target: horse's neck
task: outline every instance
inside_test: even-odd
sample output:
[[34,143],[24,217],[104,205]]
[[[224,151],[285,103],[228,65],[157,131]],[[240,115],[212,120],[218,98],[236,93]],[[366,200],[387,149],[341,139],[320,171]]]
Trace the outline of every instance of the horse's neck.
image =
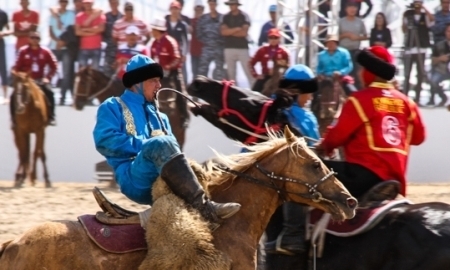
[[[220,227],[215,236],[217,244],[224,243],[226,246],[227,240],[231,237],[235,237],[238,239],[243,237],[248,239],[243,240],[251,241],[253,243],[248,243],[255,247],[263,233],[271,217],[279,205],[281,205],[281,201],[276,191],[267,187],[253,183],[241,178],[236,178],[233,182],[229,181],[219,186],[215,187],[211,190],[211,195],[212,199],[218,202],[236,202],[241,204],[241,209],[236,215],[229,219]],[[253,169],[253,173],[258,179],[262,176],[256,173],[256,169]],[[249,169],[248,175],[252,175]]]

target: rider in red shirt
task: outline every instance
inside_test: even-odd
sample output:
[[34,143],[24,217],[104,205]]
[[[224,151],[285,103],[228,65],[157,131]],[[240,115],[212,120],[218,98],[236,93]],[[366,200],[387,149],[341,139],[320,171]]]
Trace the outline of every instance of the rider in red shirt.
[[[249,64],[252,75],[257,79],[254,84],[252,90],[260,92],[262,91],[266,82],[272,77],[273,73],[273,69],[276,65],[281,66],[288,67],[290,62],[289,59],[289,54],[287,50],[283,47],[279,45],[280,41],[280,34],[278,29],[274,28],[268,31],[269,44],[263,46],[259,48],[255,54],[251,59]],[[262,69],[262,74],[257,74],[254,66],[258,63],[260,62]]]
[[[35,80],[44,93],[47,99],[49,108],[49,125],[56,125],[55,116],[55,109],[54,94],[50,87],[50,81],[57,71],[57,61],[55,56],[50,50],[39,45],[40,40],[40,36],[38,32],[31,32],[29,36],[29,44],[20,48],[16,62],[12,69],[12,72],[29,72],[31,77]],[[10,107],[13,125],[15,122],[13,117],[15,109],[15,102],[10,102]],[[48,73],[44,72],[46,67],[48,67]],[[11,100],[13,100],[13,96],[11,96]]]
[[384,181],[395,180],[400,182],[400,191],[401,195],[406,195],[406,181],[405,177],[409,152],[411,145],[420,145],[425,139],[425,128],[421,118],[419,110],[414,102],[398,90],[389,82],[394,78],[396,69],[393,63],[392,57],[384,47],[375,46],[361,52],[357,60],[362,67],[361,76],[366,88],[353,94],[344,105],[341,115],[335,124],[330,126],[322,141],[317,147],[320,151],[324,150],[328,154],[338,147],[343,146],[346,158],[346,162],[334,161],[323,161],[326,165],[338,173],[338,178],[347,188],[353,196],[359,197],[365,193],[374,186]]
[[[162,88],[166,87],[171,88],[171,82],[174,82],[176,90],[186,93],[183,76],[181,69],[182,65],[181,57],[179,47],[177,41],[172,37],[167,34],[166,20],[157,17],[151,24],[152,31],[152,35],[155,39],[151,46],[150,51],[151,58],[161,65],[164,71],[164,77],[161,82]],[[181,95],[177,95],[176,100],[178,110],[180,114],[182,126],[186,128],[189,122],[189,115],[186,100]]]

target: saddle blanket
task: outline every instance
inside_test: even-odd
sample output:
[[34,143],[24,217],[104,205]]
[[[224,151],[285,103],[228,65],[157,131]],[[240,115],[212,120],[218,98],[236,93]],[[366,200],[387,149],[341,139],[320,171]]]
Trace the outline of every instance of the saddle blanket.
[[78,217],[78,218],[90,239],[102,249],[108,252],[115,253],[125,253],[147,249],[147,245],[145,237],[145,231],[139,224],[123,225],[113,225],[100,223],[96,218],[95,215],[84,215]]
[[[402,199],[400,200],[393,200],[379,206],[378,207],[357,209],[355,217],[352,219],[346,220],[342,222],[338,222],[330,220],[325,231],[330,234],[340,237],[347,237],[354,236],[360,234],[369,230],[379,223],[386,214],[393,208],[401,205],[408,204],[413,204],[408,200]],[[313,209],[310,213],[308,225],[312,228],[321,219],[324,212],[318,209]]]

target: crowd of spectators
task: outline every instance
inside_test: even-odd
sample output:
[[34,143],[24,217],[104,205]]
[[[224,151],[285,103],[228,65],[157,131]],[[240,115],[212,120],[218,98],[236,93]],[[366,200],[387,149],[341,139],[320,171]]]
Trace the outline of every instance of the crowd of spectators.
[[[262,26],[257,44],[261,47],[254,55],[250,55],[249,46],[249,29],[252,25],[250,16],[240,8],[242,4],[239,0],[228,0],[222,3],[229,7],[229,12],[223,15],[217,11],[218,0],[195,0],[193,18],[183,15],[184,0],[179,0],[168,3],[167,14],[164,18],[164,32],[175,40],[180,57],[180,67],[183,83],[187,84],[186,59],[189,54],[192,75],[209,75],[210,64],[214,62],[213,78],[219,80],[223,79],[236,80],[237,64],[239,62],[249,83],[254,90],[261,91],[263,83],[269,79],[274,65],[281,63],[288,66],[289,58],[280,44],[281,38],[288,44],[294,42],[294,30],[287,23],[282,26],[280,31],[272,31],[276,26],[277,5],[268,6],[269,20]],[[118,0],[109,0],[110,10],[106,11],[96,8],[93,0],[73,0],[73,9],[68,8],[69,0],[59,0],[57,6],[50,8],[49,32],[51,39],[49,47],[61,65],[62,74],[60,82],[61,94],[60,105],[65,104],[66,94],[73,91],[73,83],[76,67],[81,68],[87,65],[100,70],[108,76],[118,75],[124,64],[124,51],[135,41],[141,47],[133,49],[134,53],[150,52],[151,43],[156,39],[152,36],[151,22],[137,17],[134,13],[133,1],[122,3]],[[423,6],[423,0],[414,0],[403,15],[404,53],[405,80],[402,88],[406,93],[410,86],[409,81],[413,65],[417,71],[417,79],[415,100],[418,104],[423,81],[431,85],[431,96],[427,105],[435,105],[434,100],[436,94],[441,98],[437,106],[442,106],[448,101],[441,86],[442,81],[450,79],[450,35],[447,27],[450,22],[449,0],[441,0],[441,9],[434,14]],[[355,58],[361,48],[361,41],[369,40],[370,45],[392,46],[392,38],[386,17],[382,12],[376,14],[372,29],[368,31],[363,20],[372,10],[372,1],[342,0],[339,13],[338,36],[326,39],[323,33],[324,47],[327,51],[326,42],[335,42],[339,47],[328,52],[331,57],[321,56],[333,62],[332,54],[336,51],[343,55],[337,56],[345,60],[346,50],[351,57],[352,67],[348,75],[354,78],[356,89],[361,87]],[[20,0],[21,9],[11,15],[12,28],[9,23],[9,15],[0,9],[0,76],[3,90],[4,100],[7,101],[8,70],[6,70],[5,43],[3,37],[13,35],[17,37],[16,51],[27,44],[29,34],[38,29],[41,19],[37,12],[29,9],[29,0]],[[423,68],[427,49],[432,49],[432,69],[428,72]],[[330,1],[325,1],[319,8],[319,12],[326,17],[330,8]],[[361,5],[366,5],[364,14],[361,14]],[[259,70],[254,69],[257,62],[262,66]],[[106,49],[102,50],[102,42],[106,45]]]

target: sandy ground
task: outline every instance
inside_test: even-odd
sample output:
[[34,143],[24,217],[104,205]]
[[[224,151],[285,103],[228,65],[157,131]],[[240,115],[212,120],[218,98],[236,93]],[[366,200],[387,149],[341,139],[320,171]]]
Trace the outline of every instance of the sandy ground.
[[[93,186],[99,186],[111,200],[128,209],[138,211],[145,209],[146,207],[132,202],[122,195],[117,189],[109,188],[106,183],[94,184],[96,183],[53,183],[53,188],[45,189],[43,183],[39,182],[36,187],[32,187],[26,184],[24,188],[18,189],[11,188],[13,181],[0,181],[0,243],[13,238],[21,234],[30,227],[45,221],[66,219],[71,220],[76,220],[77,216],[84,214],[92,214],[100,210],[91,192]],[[440,201],[450,203],[450,183],[444,184],[430,184],[426,185],[412,184],[409,187],[409,199],[414,202]]]

